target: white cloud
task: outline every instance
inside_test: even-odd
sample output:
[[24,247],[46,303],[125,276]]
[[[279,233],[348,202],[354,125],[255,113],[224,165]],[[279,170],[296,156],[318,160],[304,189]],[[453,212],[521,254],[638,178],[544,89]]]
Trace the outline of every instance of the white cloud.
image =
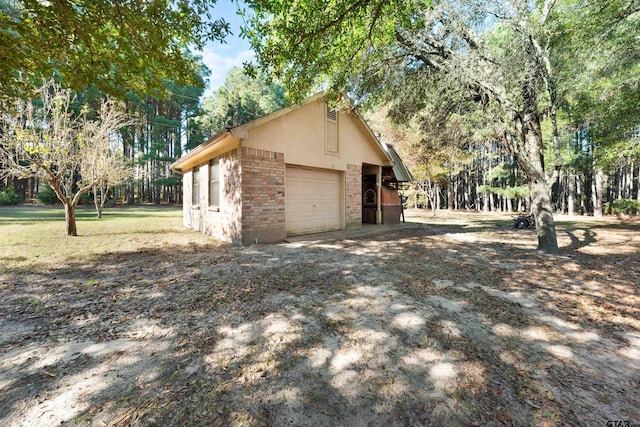
[[205,96],[212,93],[223,84],[226,77],[231,68],[235,66],[242,66],[244,62],[249,62],[255,58],[254,52],[249,49],[230,49],[231,46],[221,46],[207,46],[198,54],[202,55],[204,64],[211,70],[211,75],[209,79],[209,87],[205,92]]

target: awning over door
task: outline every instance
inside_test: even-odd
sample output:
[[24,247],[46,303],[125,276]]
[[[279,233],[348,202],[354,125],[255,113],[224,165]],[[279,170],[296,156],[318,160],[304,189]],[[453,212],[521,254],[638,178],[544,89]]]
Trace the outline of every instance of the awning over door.
[[294,167],[287,167],[286,172],[285,195],[285,224],[287,235],[296,235],[335,230],[340,229],[340,208],[341,204],[340,177],[339,172],[298,168]]

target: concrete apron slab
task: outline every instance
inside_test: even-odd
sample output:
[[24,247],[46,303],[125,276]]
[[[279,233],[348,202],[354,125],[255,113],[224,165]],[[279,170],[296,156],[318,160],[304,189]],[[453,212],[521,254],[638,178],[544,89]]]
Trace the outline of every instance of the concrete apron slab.
[[417,222],[408,222],[404,223],[389,225],[363,224],[361,229],[342,230],[287,237],[284,243],[295,243],[314,244],[322,242],[340,240],[345,240],[358,237],[369,236],[383,233],[393,231],[412,229],[423,229],[424,224]]

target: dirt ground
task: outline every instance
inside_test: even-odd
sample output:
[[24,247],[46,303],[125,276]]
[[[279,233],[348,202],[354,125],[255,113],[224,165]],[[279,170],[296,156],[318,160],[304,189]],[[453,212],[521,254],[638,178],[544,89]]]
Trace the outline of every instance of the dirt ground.
[[177,425],[272,426],[581,425],[603,426],[618,420],[640,425],[640,223],[633,219],[592,222],[582,219],[558,219],[559,256],[535,253],[535,231],[513,229],[510,217],[463,213],[440,213],[437,218],[413,211],[407,224],[368,232],[307,237],[282,244],[235,247],[224,244],[163,246],[141,241],[139,251],[104,255],[89,265],[65,265],[49,271],[0,270],[0,426],[93,425]]

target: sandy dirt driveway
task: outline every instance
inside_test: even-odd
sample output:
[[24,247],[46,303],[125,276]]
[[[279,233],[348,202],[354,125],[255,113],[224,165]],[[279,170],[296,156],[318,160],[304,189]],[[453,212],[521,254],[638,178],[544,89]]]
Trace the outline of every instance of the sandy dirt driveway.
[[67,266],[47,271],[0,272],[0,425],[8,426],[90,425],[359,426],[487,425],[603,425],[618,420],[640,425],[640,227],[637,222],[558,223],[562,254],[553,256],[536,253],[534,231],[513,229],[510,218],[457,213],[435,219],[414,212],[413,224],[382,228],[375,233],[317,236],[274,245],[257,245],[241,248],[220,244],[161,247],[142,241],[140,251],[124,254],[105,254],[90,265]]

